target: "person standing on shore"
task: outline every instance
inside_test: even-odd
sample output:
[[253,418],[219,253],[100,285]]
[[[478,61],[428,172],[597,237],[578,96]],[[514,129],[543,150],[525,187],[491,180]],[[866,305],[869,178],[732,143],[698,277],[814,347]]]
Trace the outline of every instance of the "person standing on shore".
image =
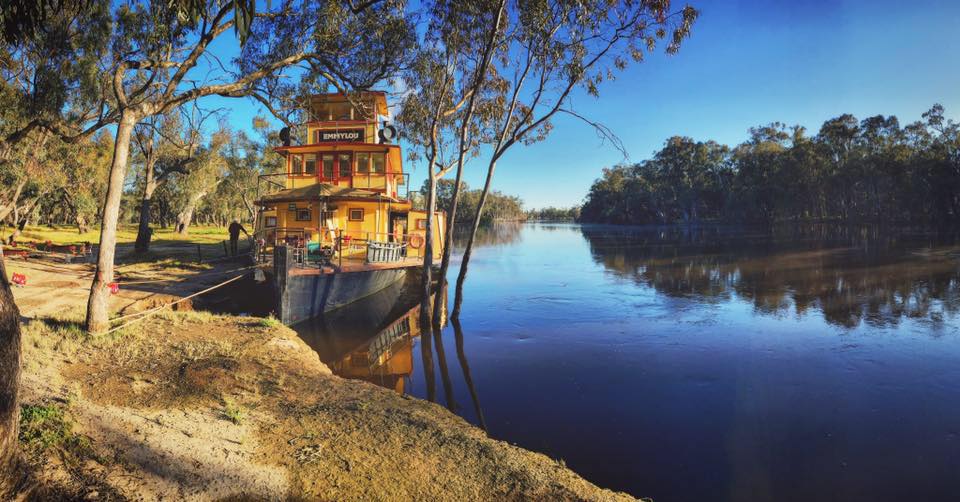
[[234,219],[228,228],[230,239],[230,251],[232,256],[238,256],[238,245],[239,235],[241,231],[249,237],[249,234],[239,222],[238,220]]

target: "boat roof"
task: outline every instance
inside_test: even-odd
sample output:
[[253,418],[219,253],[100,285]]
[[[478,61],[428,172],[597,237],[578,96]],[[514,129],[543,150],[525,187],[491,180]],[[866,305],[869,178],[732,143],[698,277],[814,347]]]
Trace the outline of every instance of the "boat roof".
[[304,187],[281,190],[261,197],[256,203],[292,202],[306,200],[317,200],[321,198],[349,200],[361,200],[378,201],[399,202],[399,200],[379,191],[358,188],[342,187],[324,183],[317,183]]

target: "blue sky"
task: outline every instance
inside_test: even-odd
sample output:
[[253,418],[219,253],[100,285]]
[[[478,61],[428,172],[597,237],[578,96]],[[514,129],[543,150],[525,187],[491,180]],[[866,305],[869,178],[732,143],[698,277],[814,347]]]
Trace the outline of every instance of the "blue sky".
[[[897,116],[903,124],[917,120],[934,102],[945,105],[949,117],[960,118],[960,2],[955,0],[891,1],[849,0],[829,1],[690,0],[702,12],[691,36],[677,55],[667,57],[660,52],[620,74],[616,81],[604,83],[599,100],[581,93],[572,97],[575,111],[610,127],[624,141],[632,162],[647,158],[671,135],[685,135],[701,140],[711,139],[733,145],[745,140],[749,127],[776,121],[805,126],[814,134],[824,120],[849,112],[860,118],[880,114]],[[523,197],[527,207],[566,206],[580,203],[602,168],[621,162],[623,156],[609,145],[603,145],[589,127],[570,117],[559,117],[548,140],[529,147],[516,146],[499,162],[494,188]],[[248,129],[254,115],[267,113],[258,104],[244,100],[217,100],[217,106],[228,106],[233,127]],[[481,187],[486,164],[483,156],[467,165],[466,181],[473,187]],[[406,169],[413,172],[413,186],[419,186],[424,176],[424,167],[407,164]],[[216,51],[225,55],[236,50],[225,45]]]

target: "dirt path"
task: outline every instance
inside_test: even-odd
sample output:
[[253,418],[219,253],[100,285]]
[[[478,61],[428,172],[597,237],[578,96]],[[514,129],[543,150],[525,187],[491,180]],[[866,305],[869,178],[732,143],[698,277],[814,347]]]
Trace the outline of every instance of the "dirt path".
[[[124,314],[162,304],[195,293],[246,271],[242,262],[223,261],[202,265],[159,265],[143,264],[119,266],[117,277],[119,292],[111,296],[109,307],[112,312]],[[84,263],[56,263],[44,260],[15,258],[7,260],[8,274],[20,273],[27,277],[27,285],[14,288],[14,295],[23,317],[38,318],[80,313],[85,308],[94,271],[93,265]]]

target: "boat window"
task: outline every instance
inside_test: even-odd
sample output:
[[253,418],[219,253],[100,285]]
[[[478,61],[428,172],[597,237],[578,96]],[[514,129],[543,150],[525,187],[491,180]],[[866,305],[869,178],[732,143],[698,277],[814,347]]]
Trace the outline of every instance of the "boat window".
[[277,225],[277,217],[275,216],[268,216],[266,217],[265,218],[265,227],[276,227]]
[[317,162],[316,158],[316,154],[304,154],[304,174],[312,175],[316,175],[316,166]]
[[385,153],[371,153],[372,161],[372,172],[375,174],[383,174],[385,171]]
[[303,208],[298,208],[296,215],[296,221],[311,221],[312,213],[311,209]]
[[351,208],[349,211],[349,221],[363,221],[364,217],[364,208]]
[[370,154],[366,152],[357,152],[357,173],[365,174],[369,172]]
[[322,155],[322,178],[329,180],[333,179],[334,169],[334,156],[331,154],[327,155]]
[[291,154],[291,173],[295,175],[301,174],[303,169],[302,163],[303,159],[301,154]]
[[329,104],[320,104],[315,106],[315,114],[314,119],[320,121],[326,121],[331,120],[331,110]]
[[350,177],[352,173],[352,155],[349,153],[340,153],[338,162],[339,168],[339,177],[343,178],[346,177]]
[[426,218],[421,218],[417,220],[416,224],[416,228],[419,230],[425,230],[426,228]]

